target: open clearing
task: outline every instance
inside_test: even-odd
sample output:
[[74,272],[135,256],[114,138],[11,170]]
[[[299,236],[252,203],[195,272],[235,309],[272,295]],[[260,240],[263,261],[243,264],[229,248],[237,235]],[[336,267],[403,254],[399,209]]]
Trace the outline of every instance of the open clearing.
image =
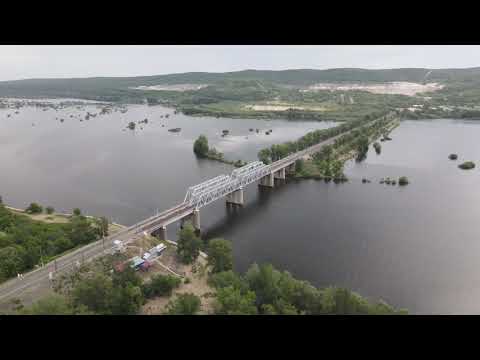
[[283,103],[269,103],[265,104],[245,105],[246,110],[261,111],[286,111],[290,109],[298,110],[317,111],[327,111],[327,108],[318,106],[298,106],[293,104]]
[[[167,247],[160,256],[151,262],[152,266],[145,272],[138,272],[143,281],[148,281],[152,276],[157,274],[177,276],[181,278],[182,282],[178,288],[174,290],[172,296],[168,297],[158,297],[148,300],[146,304],[142,307],[140,314],[147,315],[163,314],[169,301],[175,298],[177,294],[192,293],[201,298],[201,307],[200,314],[207,314],[213,312],[213,303],[214,299],[211,295],[215,292],[207,283],[209,269],[207,265],[207,261],[203,256],[199,256],[193,264],[186,265],[180,262],[176,255],[176,246],[170,243],[159,240],[152,236],[141,236],[127,246],[125,255],[129,258],[136,256],[140,256],[146,251],[152,247],[160,243],[164,243]],[[187,277],[191,281],[187,284],[184,282]]]
[[142,90],[166,91],[177,91],[181,92],[195,90],[199,90],[208,86],[207,84],[177,84],[173,85],[163,85],[143,86],[139,86],[131,89]]
[[[15,208],[7,206],[5,207],[13,213],[26,216],[33,220],[37,221],[41,221],[47,223],[68,223],[71,216],[71,214],[65,214],[59,213],[47,214],[43,213],[37,214],[30,214],[25,212],[25,210]],[[113,223],[109,223],[109,234],[113,234],[125,228],[123,225]]]
[[442,89],[445,86],[437,83],[422,84],[409,82],[387,82],[389,83],[373,84],[349,83],[342,84],[336,83],[320,83],[310,86],[306,89],[300,90],[302,92],[316,91],[320,90],[341,91],[346,91],[361,90],[379,94],[397,94],[410,96],[414,96],[418,93],[430,92]]
[[33,220],[40,221],[48,223],[67,223],[69,220],[69,216],[67,215],[55,213],[53,214],[43,214],[45,213],[37,214],[29,214],[24,211],[24,210],[12,208],[13,207],[5,207],[9,210],[14,213],[24,215],[32,219]]
[[[173,291],[172,297],[158,297],[148,300],[146,304],[142,307],[141,314],[150,315],[161,314],[165,312],[168,302],[173,299],[179,294],[192,293],[201,299],[201,305],[200,314],[207,314],[212,313],[214,299],[213,295],[215,291],[207,284],[208,274],[206,259],[200,256],[194,264],[188,265],[180,264],[176,271],[180,270],[184,277],[179,287]],[[191,282],[187,284],[183,280],[187,277]],[[163,256],[168,254],[162,254],[159,260],[163,263]],[[168,274],[165,270],[157,272],[158,273]],[[170,250],[175,252],[175,247]]]

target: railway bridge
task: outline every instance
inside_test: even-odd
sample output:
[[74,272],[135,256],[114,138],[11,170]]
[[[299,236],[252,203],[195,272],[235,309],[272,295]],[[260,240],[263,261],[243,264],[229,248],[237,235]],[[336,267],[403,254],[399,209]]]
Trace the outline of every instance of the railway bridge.
[[10,300],[20,297],[25,305],[31,303],[36,299],[51,290],[51,279],[58,274],[73,268],[81,263],[92,260],[105,254],[113,249],[114,240],[120,240],[126,245],[146,233],[152,234],[167,240],[167,226],[179,220],[182,224],[187,220],[191,221],[196,230],[200,232],[200,209],[215,201],[225,198],[227,203],[239,205],[244,204],[244,188],[257,181],[259,186],[274,187],[276,178],[285,179],[287,173],[295,171],[295,161],[319,151],[323,146],[332,144],[339,137],[346,133],[343,133],[267,165],[259,161],[255,161],[234,170],[229,174],[223,174],[188,188],[183,202],[169,209],[148,218],[107,237],[70,252],[45,265],[26,274],[20,279],[14,278],[0,285],[0,310],[6,306]]
[[184,200],[181,204],[149,218],[134,225],[133,233],[139,234],[144,232],[156,235],[162,239],[167,239],[167,225],[180,221],[182,226],[185,221],[190,221],[198,233],[201,229],[200,218],[200,208],[225,197],[227,203],[239,205],[244,205],[244,187],[258,181],[258,186],[275,187],[275,179],[285,179],[288,173],[294,173],[296,161],[319,151],[323,146],[333,144],[337,138],[345,134],[343,133],[267,165],[259,161],[254,161],[232,171],[229,175],[223,174],[188,188]]

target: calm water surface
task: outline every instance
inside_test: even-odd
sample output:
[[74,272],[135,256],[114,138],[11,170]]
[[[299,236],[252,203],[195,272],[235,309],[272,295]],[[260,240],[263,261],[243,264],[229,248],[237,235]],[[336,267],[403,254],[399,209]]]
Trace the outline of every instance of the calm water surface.
[[[460,161],[480,161],[480,123],[448,120],[405,121],[391,133],[392,141],[382,143],[382,152],[379,156],[371,149],[366,160],[360,164],[349,162],[346,169],[350,182],[338,185],[315,181],[280,183],[273,189],[260,189],[252,183],[246,190],[244,208],[228,209],[222,200],[201,209],[202,232],[205,238],[220,236],[233,241],[236,268],[242,272],[253,262],[269,262],[319,286],[336,285],[345,286],[374,299],[382,298],[393,305],[408,308],[411,313],[480,313],[480,239],[476,221],[480,211],[479,170],[462,171],[456,167]],[[66,211],[78,206],[88,213],[107,216],[119,222],[129,224],[182,201],[187,187],[205,179],[230,171],[232,167],[211,161],[199,161],[192,155],[192,142],[200,134],[206,134],[211,144],[224,152],[227,158],[254,160],[259,149],[272,143],[295,139],[310,130],[335,125],[330,123],[201,118],[173,115],[171,110],[158,107],[132,106],[125,115],[118,112],[81,122],[68,116],[86,113],[75,108],[59,111],[22,108],[19,114],[6,117],[13,110],[0,110],[0,192],[6,202],[14,206],[24,207],[33,200]],[[397,177],[407,175],[412,183],[405,187],[378,184],[381,177]],[[130,122],[145,119],[150,121],[143,130],[121,131]],[[171,134],[167,128],[182,127],[181,134]],[[459,161],[450,161],[447,154],[458,153]],[[220,137],[222,129],[230,129],[232,136]],[[263,130],[261,135],[249,133],[249,127]],[[176,226],[169,226],[169,236],[175,238]],[[361,184],[361,177],[372,179],[371,184]],[[165,113],[171,113],[169,120],[158,117]],[[62,125],[54,117],[66,118]],[[263,133],[269,129],[274,129],[269,137]],[[89,112],[99,112],[93,105]]]

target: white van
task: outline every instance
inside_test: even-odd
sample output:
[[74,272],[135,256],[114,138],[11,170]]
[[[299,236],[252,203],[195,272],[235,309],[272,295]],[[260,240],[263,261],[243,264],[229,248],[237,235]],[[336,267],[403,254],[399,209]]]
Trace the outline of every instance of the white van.
[[158,245],[155,248],[156,253],[159,255],[167,248],[166,245],[162,244]]
[[118,240],[114,240],[113,243],[114,247],[114,251],[117,252],[119,252],[123,250],[123,245],[122,241]]

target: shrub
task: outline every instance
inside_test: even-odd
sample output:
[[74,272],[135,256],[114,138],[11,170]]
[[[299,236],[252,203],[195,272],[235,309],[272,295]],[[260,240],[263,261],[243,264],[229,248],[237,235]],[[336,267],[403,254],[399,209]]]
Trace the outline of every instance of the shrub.
[[409,182],[408,178],[404,176],[400,177],[398,180],[398,184],[402,186],[405,185],[407,185]]
[[194,262],[197,258],[199,254],[202,243],[201,239],[195,234],[195,230],[191,224],[187,222],[184,226],[184,228],[179,231],[179,238],[177,244],[177,254],[183,263],[188,264]]
[[460,168],[463,169],[472,169],[476,166],[475,165],[472,161],[468,161],[463,163],[457,166]]
[[196,155],[200,157],[206,157],[209,151],[208,140],[204,135],[200,135],[194,143],[193,150]]
[[29,205],[29,207],[27,207],[25,211],[30,214],[35,214],[42,213],[43,211],[43,207],[38,204],[34,202]]
[[52,206],[48,206],[46,209],[46,213],[49,214],[53,214],[54,212],[54,208]]
[[232,247],[231,242],[223,239],[213,239],[209,241],[207,250],[208,256],[208,263],[212,268],[212,272],[215,273],[231,270],[233,267],[233,262]]
[[174,300],[170,301],[167,305],[167,310],[166,314],[173,315],[194,315],[200,310],[201,302],[200,298],[192,293],[187,293],[185,294],[181,294]]
[[150,298],[158,296],[170,296],[174,288],[176,288],[180,285],[181,281],[178,277],[176,277],[169,275],[154,275],[149,283],[143,285],[143,293],[146,298]]

